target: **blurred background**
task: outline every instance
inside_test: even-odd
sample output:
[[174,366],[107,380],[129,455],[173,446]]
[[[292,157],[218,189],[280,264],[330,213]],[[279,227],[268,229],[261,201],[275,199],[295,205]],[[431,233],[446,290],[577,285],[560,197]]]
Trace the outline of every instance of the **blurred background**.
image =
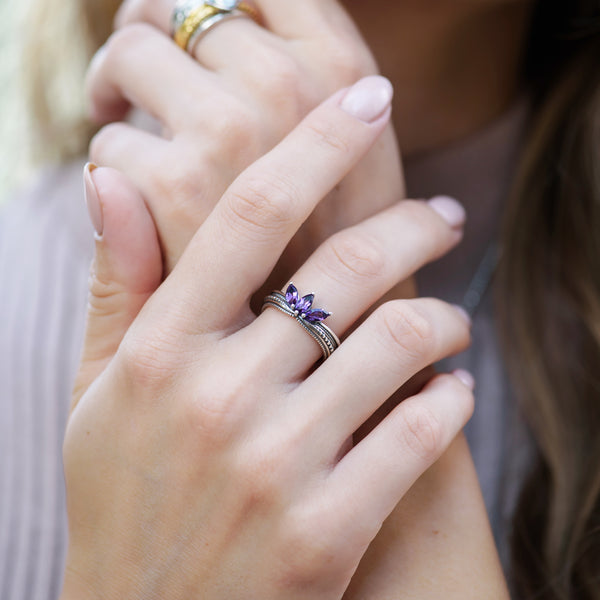
[[24,16],[28,8],[30,0],[0,0],[0,205],[5,202],[9,193],[23,183],[32,170],[28,157],[30,153],[30,137],[23,103],[22,84],[22,69],[21,65],[23,33],[26,29]]

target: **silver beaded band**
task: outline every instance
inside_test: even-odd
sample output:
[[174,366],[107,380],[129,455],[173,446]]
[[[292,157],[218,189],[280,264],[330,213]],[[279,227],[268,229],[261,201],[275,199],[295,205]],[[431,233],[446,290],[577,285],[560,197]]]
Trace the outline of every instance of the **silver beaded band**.
[[261,312],[269,308],[274,308],[287,315],[295,319],[303,328],[318,344],[322,351],[324,360],[329,358],[334,351],[339,347],[340,341],[336,334],[320,320],[312,322],[308,320],[293,306],[288,301],[283,293],[279,291],[274,291],[264,299]]

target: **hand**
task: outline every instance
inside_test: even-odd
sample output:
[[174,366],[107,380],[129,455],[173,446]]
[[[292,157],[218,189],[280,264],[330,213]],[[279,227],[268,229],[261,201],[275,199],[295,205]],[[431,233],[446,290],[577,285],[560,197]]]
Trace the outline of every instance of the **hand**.
[[465,437],[461,433],[453,442],[449,449],[415,483],[387,519],[362,560],[344,596],[344,600],[395,600],[399,599],[444,600],[510,600],[475,469]]
[[[192,236],[237,174],[277,144],[308,112],[337,89],[351,85],[361,77],[378,72],[372,56],[345,11],[333,0],[260,0],[257,4],[266,22],[263,28],[248,19],[231,20],[213,29],[196,48],[196,63],[168,38],[169,18],[175,0],[126,0],[117,19],[118,29],[92,63],[87,81],[92,115],[101,123],[123,119],[131,104],[155,116],[164,126],[163,136],[152,135],[125,123],[114,123],[101,130],[91,144],[90,159],[98,165],[117,168],[127,175],[144,196],[156,223],[165,257],[166,272],[170,272]],[[265,288],[269,290],[302,264],[317,245],[338,230],[354,224],[405,197],[400,160],[392,130],[389,126],[376,145],[319,205],[291,243]]]
[[[106,369],[75,403],[64,443],[70,536],[64,597],[141,598],[341,598],[364,552],[402,495],[453,439],[472,411],[472,392],[454,376],[440,376],[395,409],[353,449],[348,447],[349,436],[399,387],[418,370],[468,344],[468,324],[453,307],[432,299],[394,301],[381,307],[346,339],[330,359],[313,370],[319,348],[295,321],[272,309],[254,319],[247,300],[262,283],[296,230],[317,203],[364,154],[384,128],[390,111],[380,104],[384,93],[373,80],[353,87],[372,116],[354,117],[345,91],[325,102],[274,150],[238,177],[197,233],[173,273],[144,305]],[[462,234],[424,202],[404,202],[326,241],[293,277],[301,291],[315,285],[320,303],[334,311],[330,326],[341,335],[393,284],[457,243]],[[106,282],[111,255],[102,244],[120,235],[110,229],[113,203],[107,200],[94,285],[108,286],[135,311],[136,298],[149,290],[122,288],[128,282]],[[98,314],[90,314],[89,327],[98,326]]]

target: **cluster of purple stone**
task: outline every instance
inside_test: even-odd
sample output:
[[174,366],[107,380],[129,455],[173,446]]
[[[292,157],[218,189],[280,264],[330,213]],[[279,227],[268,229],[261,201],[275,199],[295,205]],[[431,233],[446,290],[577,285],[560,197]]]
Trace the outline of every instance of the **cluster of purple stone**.
[[312,309],[312,303],[314,299],[314,294],[310,294],[300,297],[298,290],[291,282],[285,293],[286,301],[295,312],[297,317],[298,316],[311,323],[321,322],[332,314],[321,309]]

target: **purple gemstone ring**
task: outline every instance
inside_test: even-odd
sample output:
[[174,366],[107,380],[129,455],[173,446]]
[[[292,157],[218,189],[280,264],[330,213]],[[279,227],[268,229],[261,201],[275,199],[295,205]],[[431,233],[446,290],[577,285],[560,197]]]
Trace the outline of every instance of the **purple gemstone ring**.
[[302,296],[291,282],[285,292],[274,291],[264,299],[261,313],[267,308],[274,308],[294,318],[320,346],[325,360],[340,346],[340,340],[332,330],[322,322],[332,314],[322,309],[313,308],[314,294]]

